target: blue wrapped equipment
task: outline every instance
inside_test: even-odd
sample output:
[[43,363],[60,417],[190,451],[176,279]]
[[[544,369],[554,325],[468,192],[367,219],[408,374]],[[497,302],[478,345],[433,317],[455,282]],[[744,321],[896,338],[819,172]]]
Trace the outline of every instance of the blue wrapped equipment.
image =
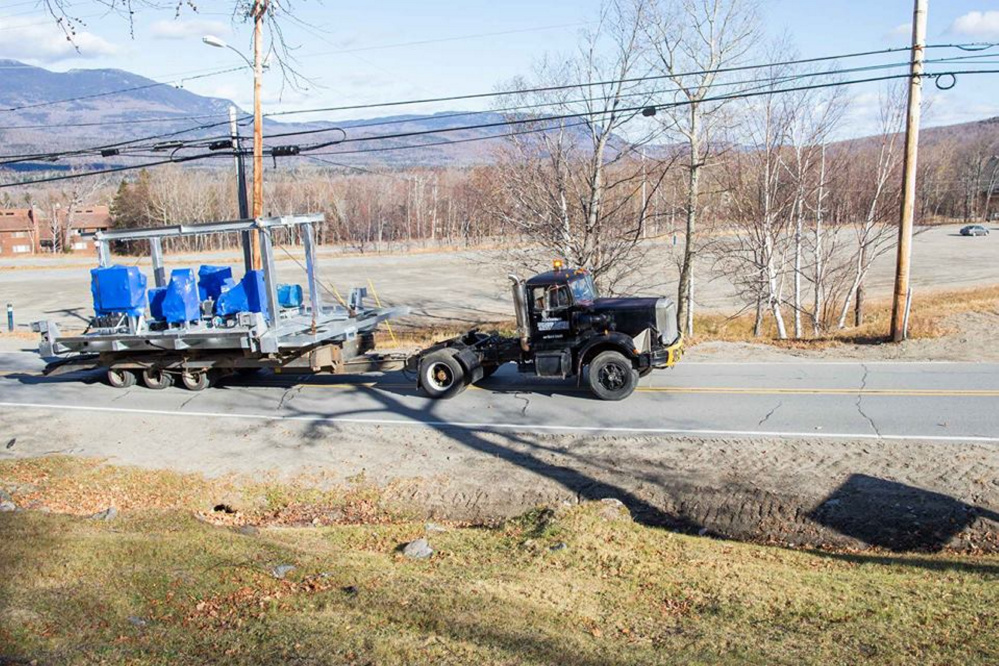
[[164,320],[163,309],[163,300],[166,294],[167,289],[166,287],[152,288],[148,292],[150,315],[153,320]]
[[201,265],[198,271],[198,288],[200,300],[204,301],[209,299],[217,301],[222,291],[223,285],[227,279],[232,280],[232,269],[229,267],[224,267],[208,265]]
[[136,266],[109,266],[91,269],[91,285],[95,314],[99,316],[111,314],[126,314],[132,316],[141,316],[146,308],[146,278]]
[[241,312],[260,312],[267,316],[266,296],[262,271],[257,270],[247,272],[238,284],[230,278],[223,283],[221,292],[215,304],[215,313],[222,316],[235,314]]
[[172,324],[186,323],[200,319],[200,303],[193,270],[189,269],[176,269],[171,272],[171,276],[162,296],[155,294],[155,298],[161,299],[160,309],[163,319]]
[[283,308],[298,308],[302,306],[304,293],[302,287],[296,284],[278,284],[277,289],[278,305]]

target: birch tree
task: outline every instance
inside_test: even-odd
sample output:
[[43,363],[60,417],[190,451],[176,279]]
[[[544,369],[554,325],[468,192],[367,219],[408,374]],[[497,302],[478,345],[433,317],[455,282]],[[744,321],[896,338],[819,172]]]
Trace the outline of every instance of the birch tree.
[[738,64],[752,51],[759,39],[759,4],[754,0],[651,0],[651,8],[646,13],[644,32],[653,68],[658,74],[667,77],[673,88],[669,93],[678,106],[662,105],[663,125],[679,135],[685,143],[687,151],[686,233],[678,287],[678,327],[693,336],[694,294],[694,265],[698,252],[698,214],[700,203],[702,169],[707,165],[714,149],[712,142],[723,120],[724,101],[712,101],[712,88],[722,80],[722,69]]

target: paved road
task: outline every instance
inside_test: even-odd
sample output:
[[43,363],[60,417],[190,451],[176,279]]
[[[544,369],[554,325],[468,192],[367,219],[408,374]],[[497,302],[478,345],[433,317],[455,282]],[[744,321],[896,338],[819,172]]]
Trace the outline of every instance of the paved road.
[[189,420],[229,418],[266,421],[284,420],[328,423],[427,427],[457,426],[487,430],[530,432],[564,432],[752,437],[828,437],[999,442],[999,363],[893,363],[813,362],[773,364],[689,362],[646,378],[633,396],[620,404],[597,401],[572,381],[525,381],[509,365],[485,382],[448,401],[431,401],[417,392],[409,379],[398,373],[360,377],[297,377],[266,375],[249,381],[235,380],[198,394],[177,387],[158,392],[138,387],[122,391],[97,383],[93,373],[54,379],[40,378],[41,361],[30,353],[0,352],[0,410],[11,418],[21,409],[26,413],[77,410],[113,425],[118,414],[179,415]]

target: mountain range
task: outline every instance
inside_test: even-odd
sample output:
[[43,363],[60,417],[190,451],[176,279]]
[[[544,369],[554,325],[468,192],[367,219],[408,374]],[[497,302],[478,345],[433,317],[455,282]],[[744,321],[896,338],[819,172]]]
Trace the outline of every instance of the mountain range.
[[[0,60],[0,143],[3,155],[22,155],[90,148],[145,138],[143,146],[183,139],[220,139],[228,135],[229,100],[198,95],[181,87],[162,83],[119,69],[92,69],[55,72],[12,60]],[[502,122],[504,117],[497,113],[452,111],[425,115],[413,114],[339,121],[279,122],[264,118],[266,145],[321,143],[341,136],[334,128],[344,128],[352,140],[387,134],[409,133]],[[420,166],[464,166],[489,162],[490,142],[464,141],[502,133],[502,129],[457,130],[446,134],[360,142],[354,148],[387,148],[401,145],[451,143],[404,150],[382,150],[361,154],[348,154],[351,165]],[[10,165],[20,169],[59,168],[66,159],[54,163],[34,163]],[[115,159],[89,158],[88,164],[115,164]],[[251,131],[248,123],[241,123],[244,136]],[[240,118],[249,116],[244,110],[237,110]],[[155,156],[144,152],[147,159]]]
[[[7,156],[83,149],[142,139],[141,146],[181,139],[222,140],[228,136],[229,100],[198,95],[186,89],[116,69],[87,69],[55,72],[13,60],[0,60],[0,153]],[[422,132],[504,122],[504,116],[494,112],[444,112],[429,114],[410,114],[342,121],[282,122],[264,118],[265,146],[318,143],[339,137],[336,127],[345,130],[351,143],[320,151],[342,153],[321,158],[356,168],[457,167],[491,163],[498,141],[475,140],[511,131],[503,127],[464,129],[438,134],[418,135]],[[47,170],[120,165],[168,158],[169,151],[150,152],[147,148],[140,157],[97,157],[21,162],[0,167],[21,170]],[[995,136],[999,117],[981,121],[924,129],[924,140],[952,142],[982,135]],[[648,155],[672,153],[676,146],[647,146]],[[410,133],[416,136],[372,140],[376,136]],[[222,166],[223,160],[210,160],[191,164]],[[313,160],[298,156],[298,164],[316,164]],[[238,110],[239,117],[246,118],[246,111]],[[404,150],[390,150],[399,146],[410,146]],[[250,133],[248,123],[240,131]],[[626,145],[621,138],[614,145]]]

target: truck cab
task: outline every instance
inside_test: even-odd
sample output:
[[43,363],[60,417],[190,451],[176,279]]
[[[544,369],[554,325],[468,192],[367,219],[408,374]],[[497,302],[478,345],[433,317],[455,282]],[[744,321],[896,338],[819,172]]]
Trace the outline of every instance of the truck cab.
[[591,273],[584,269],[565,268],[557,261],[552,271],[541,273],[525,281],[510,275],[517,326],[516,338],[475,330],[430,348],[417,355],[418,385],[432,397],[449,397],[461,391],[464,386],[489,376],[502,364],[514,361],[522,374],[553,378],[577,377],[580,384],[585,377],[594,396],[606,400],[621,400],[633,392],[640,378],[655,369],[671,367],[679,360],[682,350],[682,338],[677,329],[675,305],[668,297],[600,298]]

